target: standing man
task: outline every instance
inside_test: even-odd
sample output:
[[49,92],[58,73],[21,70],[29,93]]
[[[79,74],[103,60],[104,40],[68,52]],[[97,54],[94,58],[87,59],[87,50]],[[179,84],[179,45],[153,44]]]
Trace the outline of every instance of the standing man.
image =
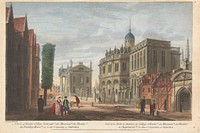
[[80,108],[79,105],[80,101],[78,97],[76,96],[75,95],[76,100],[76,104],[78,108]]
[[145,101],[145,97],[144,96],[140,103],[141,108],[140,113],[145,113],[145,103],[146,105]]
[[153,117],[156,110],[155,100],[153,100],[153,104],[151,105],[152,107],[151,108],[152,110],[151,113]]
[[38,112],[40,112],[38,113],[43,112],[44,101],[42,97],[42,95],[40,95],[40,98],[38,100]]
[[67,96],[65,96],[64,99],[63,104],[63,108],[66,116],[67,114],[68,116],[68,110],[70,109],[69,106],[69,102],[67,98]]

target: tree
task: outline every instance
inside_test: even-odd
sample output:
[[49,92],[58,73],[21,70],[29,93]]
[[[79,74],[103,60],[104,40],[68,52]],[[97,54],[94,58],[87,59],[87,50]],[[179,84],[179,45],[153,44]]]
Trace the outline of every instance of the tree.
[[52,43],[48,43],[44,45],[43,44],[42,57],[42,87],[44,90],[44,105],[46,105],[47,95],[47,89],[50,89],[52,86],[53,81],[53,77],[54,61],[55,49],[55,45],[51,44]]

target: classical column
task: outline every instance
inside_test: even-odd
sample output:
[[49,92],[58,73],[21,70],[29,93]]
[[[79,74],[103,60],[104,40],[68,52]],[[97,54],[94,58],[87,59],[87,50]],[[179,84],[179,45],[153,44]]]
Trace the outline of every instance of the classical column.
[[62,94],[63,84],[63,78],[64,77],[60,76],[60,94]]

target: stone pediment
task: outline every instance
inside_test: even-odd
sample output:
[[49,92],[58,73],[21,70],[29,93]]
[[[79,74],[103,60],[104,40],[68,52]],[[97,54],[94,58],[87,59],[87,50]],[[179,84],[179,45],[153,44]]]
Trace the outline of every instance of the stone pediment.
[[92,70],[84,65],[78,65],[73,67],[69,70],[71,71],[78,72],[82,71],[87,72],[88,70],[88,72]]

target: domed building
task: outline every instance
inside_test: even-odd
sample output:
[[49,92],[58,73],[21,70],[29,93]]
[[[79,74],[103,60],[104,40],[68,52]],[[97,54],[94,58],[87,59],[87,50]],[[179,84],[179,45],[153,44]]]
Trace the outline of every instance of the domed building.
[[103,102],[120,103],[129,103],[129,99],[132,94],[129,87],[129,56],[131,51],[131,47],[133,47],[135,43],[135,38],[133,34],[131,32],[131,27],[129,28],[129,32],[125,37],[125,42],[124,46],[123,43],[120,48],[117,48],[106,50],[105,57],[101,59],[99,64],[100,72],[99,76],[100,90],[100,96]]
[[125,46],[129,47],[133,47],[135,44],[135,38],[133,34],[131,32],[131,24],[129,28],[129,33],[126,34],[125,39]]
[[100,70],[99,79],[101,99],[105,102],[130,103],[134,105],[141,99],[139,93],[143,89],[139,87],[139,86],[142,81],[142,77],[147,74],[152,74],[162,72],[168,72],[174,69],[180,68],[180,48],[176,47],[171,47],[170,41],[151,39],[148,38],[139,43],[135,46],[135,38],[131,31],[131,26],[129,26],[129,31],[125,37],[125,44],[120,47],[122,48],[116,48],[116,47],[112,50],[106,50],[105,57],[100,60],[99,66]]

